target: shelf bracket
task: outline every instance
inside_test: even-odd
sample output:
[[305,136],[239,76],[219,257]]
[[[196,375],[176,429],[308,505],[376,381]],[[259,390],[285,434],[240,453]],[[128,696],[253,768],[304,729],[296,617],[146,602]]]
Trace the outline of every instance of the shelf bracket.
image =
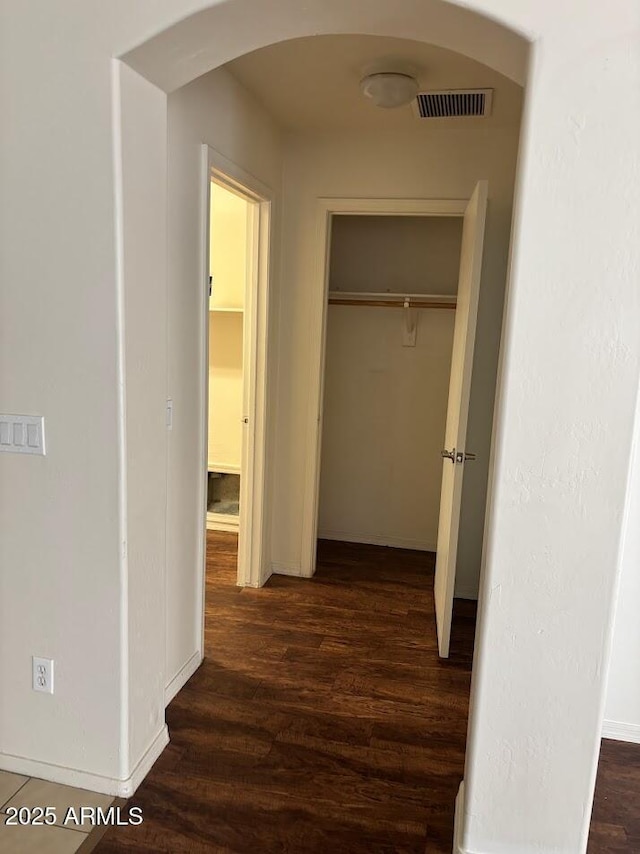
[[412,308],[409,298],[405,298],[403,305],[403,324],[402,347],[415,347],[416,343],[418,319],[416,310]]

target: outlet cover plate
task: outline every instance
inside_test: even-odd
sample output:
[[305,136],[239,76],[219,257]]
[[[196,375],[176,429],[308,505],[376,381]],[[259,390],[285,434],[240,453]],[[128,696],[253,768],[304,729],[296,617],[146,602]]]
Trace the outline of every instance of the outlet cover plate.
[[32,659],[32,686],[34,691],[53,694],[54,690],[54,660],[34,656]]

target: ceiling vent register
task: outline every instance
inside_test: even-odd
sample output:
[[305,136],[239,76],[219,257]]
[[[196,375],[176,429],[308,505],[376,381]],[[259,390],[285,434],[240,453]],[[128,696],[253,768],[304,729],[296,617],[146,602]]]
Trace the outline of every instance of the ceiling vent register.
[[492,89],[466,89],[462,90],[449,90],[418,92],[415,101],[415,110],[419,119],[427,119],[469,117],[485,117],[490,115],[493,91]]

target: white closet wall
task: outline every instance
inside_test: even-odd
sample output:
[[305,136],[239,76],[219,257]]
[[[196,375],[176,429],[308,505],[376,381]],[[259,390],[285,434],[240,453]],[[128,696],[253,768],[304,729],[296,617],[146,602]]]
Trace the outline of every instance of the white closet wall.
[[[435,551],[436,544],[442,465],[440,454],[443,445],[455,311],[443,309],[417,309],[417,338],[415,347],[402,346],[404,311],[398,308],[334,305],[328,307],[319,521],[319,537]],[[330,291],[456,293],[461,233],[461,220],[429,217],[337,217],[333,220],[330,277]]]
[[247,257],[248,201],[212,181],[210,189],[210,274],[212,279],[210,310],[243,309],[247,270]]
[[456,217],[368,216],[339,215],[334,217],[332,225],[330,267],[330,290],[373,292],[397,292],[455,294],[457,287],[462,227],[462,219]]
[[243,366],[243,313],[215,313],[211,311],[209,317],[209,435],[208,453],[209,469],[220,471],[236,470],[240,473],[242,440]]
[[212,182],[210,205],[210,272],[212,279],[209,320],[209,409],[208,458],[210,470],[240,472],[242,443],[243,371],[243,308],[247,271],[247,236],[249,219],[249,205],[247,201]]

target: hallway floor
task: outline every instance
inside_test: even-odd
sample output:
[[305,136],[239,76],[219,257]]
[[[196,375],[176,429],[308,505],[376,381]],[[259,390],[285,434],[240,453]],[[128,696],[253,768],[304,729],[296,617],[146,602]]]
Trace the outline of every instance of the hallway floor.
[[[171,742],[130,803],[143,808],[144,822],[140,827],[112,827],[97,848],[98,853],[139,852],[268,854],[272,852],[352,854],[451,854],[453,805],[463,770],[475,611],[473,603],[457,601],[450,661],[438,661],[432,598],[433,556],[424,553],[342,543],[320,542],[317,574],[312,581],[274,576],[263,590],[235,587],[236,535],[208,532],[206,661],[166,710]],[[631,806],[629,791],[640,792],[640,748],[605,741],[589,854],[638,852],[638,820],[624,828],[619,820],[621,801],[619,772],[622,765],[627,807]]]

